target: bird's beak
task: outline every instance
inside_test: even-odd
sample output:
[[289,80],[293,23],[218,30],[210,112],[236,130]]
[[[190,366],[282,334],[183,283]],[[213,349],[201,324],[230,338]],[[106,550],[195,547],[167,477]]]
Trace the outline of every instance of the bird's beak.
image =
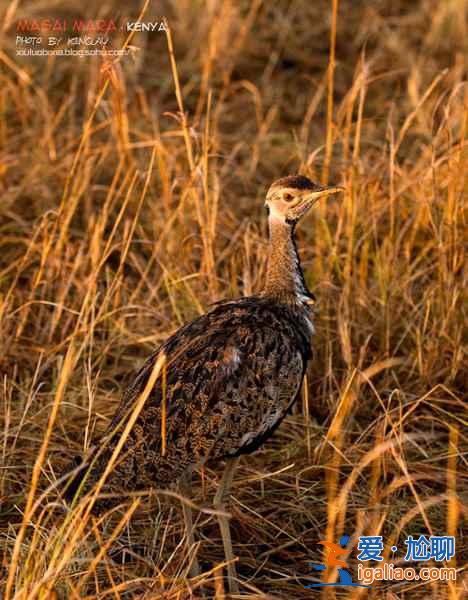
[[299,217],[303,215],[320,199],[326,196],[340,192],[344,191],[344,187],[337,185],[329,185],[327,186],[323,186],[311,192],[307,192],[303,195],[295,209],[298,213]]
[[314,204],[318,199],[326,196],[337,193],[344,190],[345,188],[341,186],[337,185],[326,185],[328,186],[323,186],[317,189],[310,193],[304,195],[304,200],[307,202],[313,201]]

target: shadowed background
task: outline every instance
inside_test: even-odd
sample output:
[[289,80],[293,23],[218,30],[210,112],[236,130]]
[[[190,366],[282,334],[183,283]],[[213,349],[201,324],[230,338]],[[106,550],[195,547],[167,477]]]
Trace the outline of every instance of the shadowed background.
[[[250,583],[244,597],[304,598],[313,576],[309,561],[323,561],[318,541],[350,534],[352,547],[360,534],[384,535],[386,557],[393,542],[400,548],[393,563],[404,558],[403,540],[410,534],[456,535],[458,552],[451,564],[461,568],[466,558],[460,495],[467,485],[462,333],[466,318],[463,300],[463,200],[466,195],[466,4],[462,1],[344,1],[243,2],[213,1],[149,2],[142,21],[168,21],[172,42],[164,32],[136,33],[128,42],[129,54],[121,57],[25,57],[14,54],[18,19],[137,19],[142,4],[111,1],[85,11],[79,2],[2,2],[0,121],[0,355],[2,408],[2,467],[0,471],[2,580],[11,598],[108,597],[184,598],[199,594],[200,581],[186,582],[188,564],[179,505],[161,497],[132,506],[110,525],[93,524],[78,506],[63,524],[53,483],[71,455],[82,454],[113,413],[121,393],[146,355],[180,325],[200,314],[215,300],[254,293],[262,287],[266,264],[265,191],[273,179],[299,171],[320,182],[343,183],[347,192],[318,206],[297,231],[307,283],[319,299],[314,354],[301,404],[260,451],[242,460],[233,488],[233,539],[240,575]],[[197,532],[204,584],[213,596],[223,598],[222,547],[214,518],[199,512]],[[373,585],[372,598],[461,598],[462,571],[456,583]],[[221,472],[203,471],[195,484],[197,506],[209,503]],[[114,48],[121,48],[129,34],[120,31],[108,34]],[[356,552],[348,560],[354,573]]]

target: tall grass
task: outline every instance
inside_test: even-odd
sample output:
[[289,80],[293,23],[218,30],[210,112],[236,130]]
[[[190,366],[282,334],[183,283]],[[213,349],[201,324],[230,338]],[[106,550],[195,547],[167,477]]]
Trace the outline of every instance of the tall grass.
[[[15,57],[15,23],[18,18],[59,17],[113,18],[125,10],[137,17],[139,9],[114,0],[83,15],[79,4],[64,0],[53,5],[11,2],[3,5],[0,144],[0,350],[2,417],[0,488],[1,584],[4,598],[183,598],[226,597],[222,543],[209,505],[221,472],[206,467],[196,480],[192,502],[196,516],[196,544],[187,552],[178,493],[165,491],[131,497],[122,509],[98,519],[90,515],[91,494],[68,510],[57,492],[61,474],[71,456],[83,454],[108,421],[141,359],[180,325],[205,311],[217,299],[253,293],[262,286],[266,263],[266,225],[262,199],[270,181],[298,171],[318,180],[344,182],[346,194],[319,206],[297,233],[308,283],[318,296],[317,336],[302,402],[263,449],[242,460],[233,489],[234,547],[245,598],[310,598],[305,586],[316,578],[308,563],[322,561],[319,540],[351,534],[354,547],[359,534],[384,535],[386,558],[393,543],[401,549],[392,562],[402,562],[403,540],[410,534],[450,534],[457,538],[457,582],[374,584],[372,591],[346,592],[348,598],[462,598],[465,554],[463,495],[466,490],[466,365],[464,373],[464,251],[467,156],[466,5],[463,1],[335,1],[276,3],[219,1],[146,3],[143,19],[167,18],[169,34],[114,35],[113,44],[131,48],[129,56],[109,63],[99,59]],[[196,552],[204,572],[191,580],[187,573]]]

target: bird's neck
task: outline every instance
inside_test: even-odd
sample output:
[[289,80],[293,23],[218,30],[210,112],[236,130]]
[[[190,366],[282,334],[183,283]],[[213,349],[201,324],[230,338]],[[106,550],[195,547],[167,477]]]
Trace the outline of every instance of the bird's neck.
[[306,285],[301,267],[294,236],[294,224],[270,215],[269,222],[269,238],[268,261],[266,282],[263,293],[286,302],[306,302],[313,297]]

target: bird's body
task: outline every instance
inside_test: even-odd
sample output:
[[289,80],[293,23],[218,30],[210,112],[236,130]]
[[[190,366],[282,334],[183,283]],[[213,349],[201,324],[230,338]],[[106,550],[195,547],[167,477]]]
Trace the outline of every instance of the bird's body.
[[[310,350],[310,307],[277,303],[266,297],[250,297],[239,300],[219,303],[213,310],[178,330],[146,362],[127,391],[109,426],[107,436],[114,432],[114,438],[99,455],[88,483],[92,484],[101,474],[109,459],[120,434],[118,423],[123,424],[145,386],[161,351],[166,358],[165,376],[158,379],[124,445],[121,458],[106,482],[106,491],[118,493],[152,487],[165,487],[178,480],[184,472],[199,466],[210,460],[228,458],[253,451],[272,433],[284,417],[299,391]],[[163,453],[163,432],[162,421],[163,393],[166,399],[165,448]]]
[[[227,466],[215,503],[221,507],[228,494],[236,457],[253,451],[274,432],[299,394],[311,348],[312,322],[314,298],[306,286],[294,239],[295,225],[319,197],[340,190],[334,186],[322,187],[301,176],[291,176],[279,180],[270,187],[266,203],[269,210],[269,248],[266,284],[260,295],[219,303],[210,311],[178,330],[147,360],[126,392],[103,438],[69,486],[69,496],[74,496],[78,488],[87,491],[104,473],[129,416],[145,390],[159,358],[164,355],[162,374],[153,385],[133,426],[128,433],[118,458],[107,477],[103,491],[111,493],[116,501],[127,492],[152,487],[164,487],[181,480],[195,468],[215,459],[226,459]],[[225,517],[219,516],[228,569],[231,592],[237,589],[229,529]],[[193,542],[190,510],[184,508],[188,541]],[[108,506],[109,501],[95,503],[96,508]]]

